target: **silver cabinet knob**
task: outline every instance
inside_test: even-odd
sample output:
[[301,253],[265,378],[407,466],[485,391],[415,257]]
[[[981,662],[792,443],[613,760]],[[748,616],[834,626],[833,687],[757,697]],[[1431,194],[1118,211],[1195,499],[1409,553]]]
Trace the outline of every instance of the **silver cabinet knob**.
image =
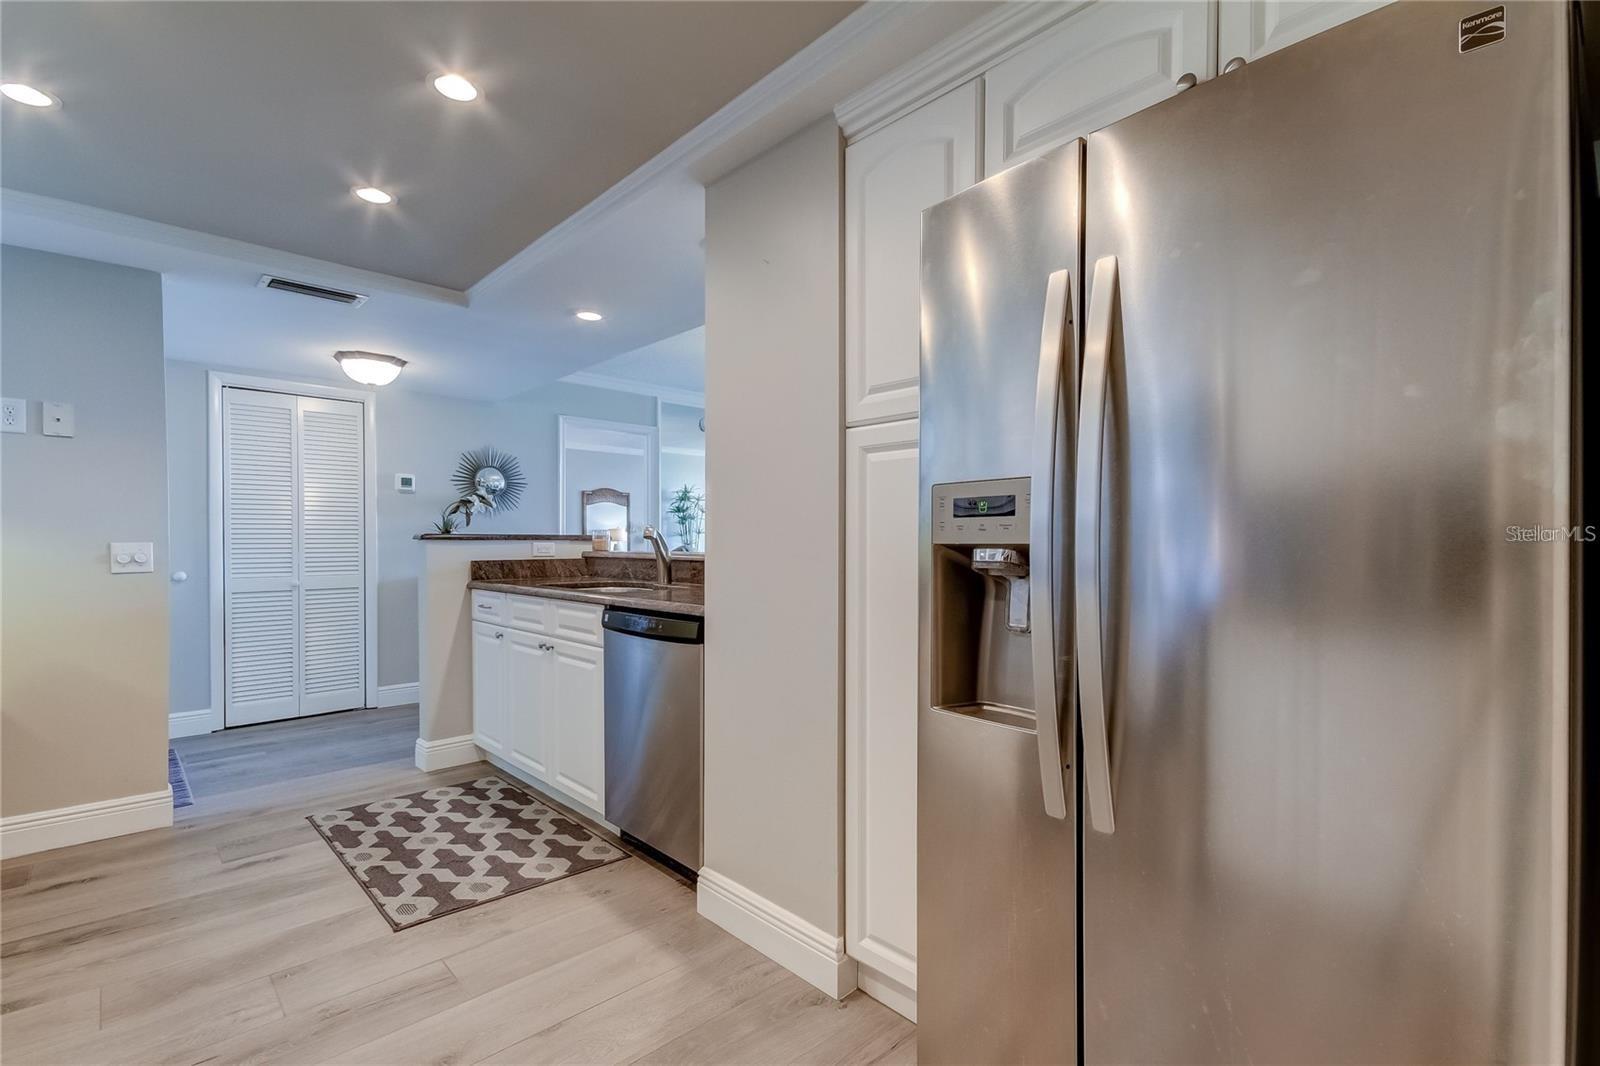
[[504,638],[504,631],[495,631],[495,639],[499,640]]
[[1180,91],[1194,87],[1198,80],[1196,75],[1192,72],[1186,72],[1179,77],[1175,82],[1176,86]]
[[1241,68],[1246,64],[1246,60],[1242,57],[1237,56],[1227,61],[1222,70],[1224,74],[1231,73]]

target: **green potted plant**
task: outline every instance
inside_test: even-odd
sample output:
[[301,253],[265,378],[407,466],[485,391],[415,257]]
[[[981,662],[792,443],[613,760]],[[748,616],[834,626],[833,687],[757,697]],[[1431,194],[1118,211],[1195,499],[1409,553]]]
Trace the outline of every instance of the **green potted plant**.
[[677,527],[681,551],[698,551],[706,514],[704,494],[691,485],[686,484],[674,492],[669,502],[667,510]]

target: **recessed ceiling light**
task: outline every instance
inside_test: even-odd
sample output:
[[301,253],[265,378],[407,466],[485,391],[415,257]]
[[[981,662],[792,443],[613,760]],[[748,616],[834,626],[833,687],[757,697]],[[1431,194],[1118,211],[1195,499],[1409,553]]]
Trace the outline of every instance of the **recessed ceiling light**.
[[356,187],[351,190],[358,198],[375,205],[386,205],[393,202],[393,196],[381,189],[374,187],[369,186],[365,187]]
[[598,312],[590,310],[580,310],[575,313],[575,317],[581,321],[590,322],[597,322],[602,320],[604,316]]
[[479,96],[479,91],[475,85],[462,75],[454,73],[443,73],[432,78],[432,85],[439,93],[449,99],[460,102],[471,102]]
[[401,358],[386,354],[355,350],[342,350],[335,353],[334,357],[346,375],[358,383],[376,386],[382,386],[393,382],[407,363]]
[[26,83],[0,83],[0,92],[12,100],[30,107],[43,108],[59,106],[59,99]]

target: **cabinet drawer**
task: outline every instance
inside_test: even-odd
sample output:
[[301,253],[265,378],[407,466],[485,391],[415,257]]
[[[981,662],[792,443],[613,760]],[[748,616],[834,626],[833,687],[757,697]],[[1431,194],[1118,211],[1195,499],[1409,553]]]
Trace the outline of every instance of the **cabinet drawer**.
[[507,595],[506,600],[507,624],[521,629],[539,633],[547,633],[551,632],[550,614],[554,605],[552,601],[537,596],[519,595]]
[[506,622],[506,595],[503,593],[474,590],[472,594],[472,606],[471,613],[474,620],[500,624]]
[[603,607],[557,601],[549,601],[554,610],[554,626],[552,633],[569,639],[596,645],[602,643],[602,631],[601,622]]

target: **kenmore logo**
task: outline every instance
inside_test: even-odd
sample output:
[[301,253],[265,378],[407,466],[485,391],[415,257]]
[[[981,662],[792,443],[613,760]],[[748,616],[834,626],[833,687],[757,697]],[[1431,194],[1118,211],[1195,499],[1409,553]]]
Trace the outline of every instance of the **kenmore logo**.
[[1506,32],[1506,23],[1505,8],[1503,5],[1463,19],[1459,23],[1459,38],[1458,51],[1464,53],[1503,40]]

